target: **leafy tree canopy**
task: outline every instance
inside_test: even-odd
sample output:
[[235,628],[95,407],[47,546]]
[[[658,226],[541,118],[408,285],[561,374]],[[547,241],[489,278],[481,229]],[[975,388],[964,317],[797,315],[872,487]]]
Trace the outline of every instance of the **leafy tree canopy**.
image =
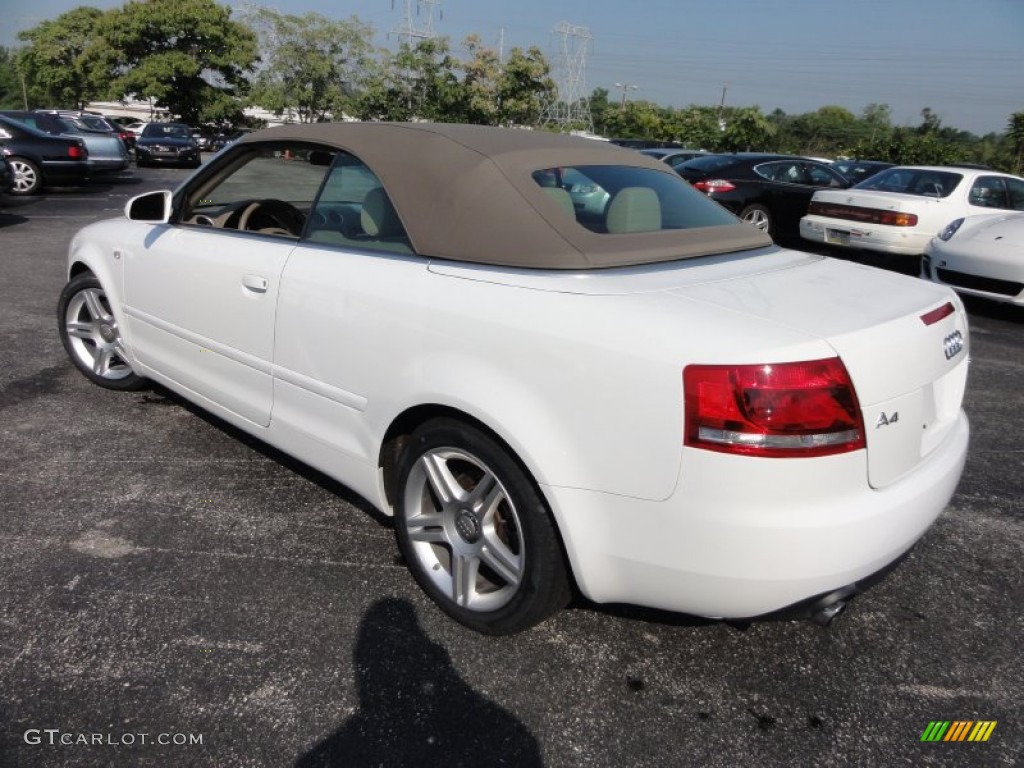
[[90,52],[90,61],[109,79],[108,96],[121,99],[131,95],[147,99],[189,123],[220,120],[239,111],[239,103],[233,97],[243,92],[248,85],[247,77],[257,61],[256,35],[249,27],[232,21],[229,9],[211,0],[135,0],[102,16],[97,29],[97,39]]
[[80,108],[99,93],[105,84],[101,77],[96,77],[91,64],[89,53],[94,44],[97,28],[103,15],[99,9],[82,6],[19,33],[18,39],[27,44],[19,53],[17,63],[36,102],[42,102],[42,106],[72,106]]
[[252,97],[253,102],[279,115],[293,109],[302,123],[321,121],[330,117],[339,118],[351,106],[353,93],[360,89],[367,76],[371,51],[372,28],[362,23],[354,16],[347,20],[335,21],[314,13],[301,16],[287,15],[263,8],[260,12],[265,31],[260,40],[265,59],[254,82]]

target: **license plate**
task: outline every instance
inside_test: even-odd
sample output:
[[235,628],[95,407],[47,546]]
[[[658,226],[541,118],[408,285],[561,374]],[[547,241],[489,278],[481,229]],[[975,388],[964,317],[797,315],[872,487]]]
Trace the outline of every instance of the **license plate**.
[[850,231],[827,229],[825,239],[827,243],[841,245],[849,245],[850,241]]

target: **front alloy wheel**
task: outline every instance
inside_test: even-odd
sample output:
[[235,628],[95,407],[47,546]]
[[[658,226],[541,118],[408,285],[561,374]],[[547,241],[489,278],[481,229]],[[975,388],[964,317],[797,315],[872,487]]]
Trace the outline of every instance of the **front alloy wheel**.
[[417,582],[440,607],[459,622],[486,634],[509,634],[535,625],[567,603],[570,595],[563,557],[551,516],[533,483],[508,453],[491,438],[464,423],[439,418],[420,427],[408,441],[399,460],[399,494],[396,513],[396,538]]
[[62,291],[58,305],[58,319],[60,336],[65,349],[74,364],[89,379],[102,387],[118,390],[137,389],[144,385],[144,380],[133,372],[123,345],[117,321],[112,312],[106,295],[98,280],[90,273],[82,273],[71,280]]

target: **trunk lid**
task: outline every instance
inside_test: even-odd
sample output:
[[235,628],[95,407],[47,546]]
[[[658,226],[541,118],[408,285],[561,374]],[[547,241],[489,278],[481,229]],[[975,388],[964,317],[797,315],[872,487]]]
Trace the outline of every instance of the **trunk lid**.
[[[862,410],[867,442],[869,483],[881,489],[910,472],[943,442],[957,421],[966,383],[968,348],[967,319],[960,302],[951,291],[931,283],[840,260],[826,259],[784,269],[671,289],[671,293],[808,333],[826,341],[843,361],[853,381]],[[949,304],[953,310],[944,316],[935,312]]]

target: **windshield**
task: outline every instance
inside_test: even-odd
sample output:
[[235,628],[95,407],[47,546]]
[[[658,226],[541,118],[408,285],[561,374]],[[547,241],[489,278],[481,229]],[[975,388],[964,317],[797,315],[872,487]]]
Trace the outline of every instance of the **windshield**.
[[151,123],[144,128],[142,136],[148,138],[164,138],[187,139],[191,138],[191,133],[186,125],[175,124],[161,124]]

